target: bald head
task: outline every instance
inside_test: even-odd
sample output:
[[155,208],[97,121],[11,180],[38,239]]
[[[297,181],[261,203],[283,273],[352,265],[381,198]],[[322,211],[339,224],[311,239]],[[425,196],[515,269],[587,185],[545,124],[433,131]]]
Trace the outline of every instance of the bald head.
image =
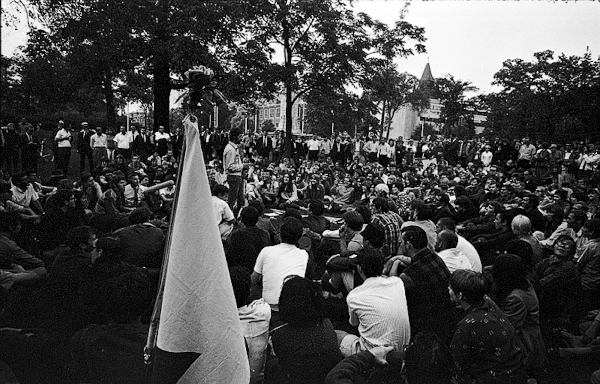
[[438,233],[437,239],[436,250],[440,251],[457,247],[458,241],[458,236],[453,231],[447,230],[443,230]]

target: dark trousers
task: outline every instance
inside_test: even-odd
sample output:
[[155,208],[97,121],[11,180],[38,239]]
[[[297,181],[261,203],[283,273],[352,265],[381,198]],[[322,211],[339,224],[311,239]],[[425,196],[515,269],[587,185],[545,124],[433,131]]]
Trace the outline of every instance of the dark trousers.
[[517,167],[520,168],[527,169],[531,168],[531,162],[530,160],[520,159],[517,162]]
[[71,151],[71,147],[60,147],[57,149],[56,168],[58,170],[62,170],[64,175],[67,176],[68,174],[68,169],[70,161]]
[[117,148],[115,151],[116,154],[115,159],[116,157],[116,156],[121,155],[127,160],[129,160],[131,157],[131,150],[129,149],[125,149]]
[[88,151],[79,152],[79,157],[80,173],[83,173],[85,170],[85,160],[87,159],[88,164],[90,173],[92,170],[94,165],[92,153],[91,149]]
[[[244,205],[245,200],[244,195],[243,180],[241,176],[231,175],[227,175],[227,182],[229,186],[228,204],[231,208],[237,218],[237,213]],[[237,201],[237,206],[234,205]]]
[[379,158],[379,162],[382,166],[386,168],[388,165],[390,161],[389,157],[386,155],[380,155]]

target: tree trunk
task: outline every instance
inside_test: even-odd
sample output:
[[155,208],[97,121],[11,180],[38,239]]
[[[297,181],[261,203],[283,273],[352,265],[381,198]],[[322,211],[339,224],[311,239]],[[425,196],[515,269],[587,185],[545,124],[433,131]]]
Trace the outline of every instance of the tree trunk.
[[115,125],[116,121],[114,101],[114,93],[112,87],[112,73],[110,69],[107,69],[104,75],[104,80],[103,89],[105,97],[106,107],[106,112],[107,128],[116,129]]
[[379,138],[382,138],[383,136],[383,132],[385,125],[385,121],[386,103],[384,99],[383,103],[381,119],[380,130],[379,134]]
[[[285,103],[286,107],[285,114],[285,128],[284,151],[284,157],[291,158],[292,130],[292,99],[293,95],[292,84],[294,74],[291,73],[290,69],[292,65],[292,50],[290,40],[289,26],[287,20],[284,18],[282,22],[283,32],[284,64],[287,73],[287,77],[285,83],[286,100]],[[287,15],[287,12],[283,13]]]
[[165,52],[157,52],[154,56],[154,60],[153,75],[154,79],[153,83],[154,105],[154,128],[156,129],[160,126],[164,126],[167,133],[169,129],[170,97],[171,88],[170,81],[170,68],[168,56]]

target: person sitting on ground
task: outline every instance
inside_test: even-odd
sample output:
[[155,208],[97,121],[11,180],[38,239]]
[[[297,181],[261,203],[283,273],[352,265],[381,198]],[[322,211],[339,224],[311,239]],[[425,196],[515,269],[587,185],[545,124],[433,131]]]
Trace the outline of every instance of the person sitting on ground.
[[526,216],[522,215],[518,215],[513,218],[511,224],[511,228],[512,232],[516,235],[518,239],[527,242],[531,246],[533,253],[533,258],[532,262],[533,266],[543,259],[543,250],[541,245],[537,239],[532,236],[532,227],[530,219]]
[[265,247],[259,254],[251,276],[253,286],[256,287],[262,286],[261,291],[261,295],[271,307],[273,311],[273,317],[279,317],[274,313],[279,311],[279,298],[285,277],[292,275],[305,276],[307,270],[309,258],[308,253],[304,250],[300,249],[295,245],[302,235],[303,231],[302,224],[299,220],[293,217],[289,217],[284,219],[281,229],[281,235],[282,243],[277,245]]
[[600,219],[594,218],[587,221],[582,228],[582,236],[588,239],[586,243],[578,248],[576,254],[578,277],[583,290],[581,300],[579,304],[581,311],[590,310],[600,308]]
[[73,358],[76,376],[83,382],[110,382],[145,383],[145,373],[147,368],[144,362],[142,351],[147,342],[148,332],[148,325],[141,322],[142,315],[148,311],[153,299],[150,281],[145,273],[137,272],[123,274],[114,281],[110,289],[107,306],[110,322],[105,325],[94,324],[76,333],[71,340],[71,354]]
[[270,217],[263,217],[263,213],[265,208],[264,204],[259,200],[250,200],[248,205],[255,208],[259,214],[259,219],[256,225],[259,229],[266,231],[269,235],[272,246],[273,245],[279,244],[281,241],[279,230],[274,226],[272,221]]
[[251,284],[249,272],[245,267],[239,266],[230,267],[230,276],[235,297],[238,309],[238,314],[242,328],[248,351],[248,355],[250,366],[250,384],[261,383],[264,376],[264,368],[266,360],[269,335],[269,326],[271,315],[271,310],[268,304],[262,298],[249,302]]
[[331,224],[329,220],[323,216],[325,209],[323,202],[319,200],[314,200],[310,202],[309,207],[310,214],[306,217],[302,219],[304,226],[306,226],[313,232],[322,235],[324,231],[329,229]]
[[347,357],[332,369],[325,380],[325,384],[344,384],[368,382],[378,383],[380,382],[393,383],[397,382],[401,371],[408,384],[428,383],[445,384],[454,383],[453,376],[453,368],[454,364],[450,350],[433,332],[421,332],[412,339],[410,344],[406,346],[403,354],[395,352],[392,347],[378,347]]
[[11,288],[13,284],[28,281],[42,279],[48,274],[43,261],[33,256],[21,248],[12,238],[18,234],[22,226],[22,222],[21,218],[17,212],[0,212],[0,271],[2,271],[2,280],[0,280],[0,284],[7,290]]
[[431,250],[435,249],[435,245],[437,240],[437,236],[435,223],[431,220],[433,216],[431,207],[422,200],[413,200],[410,204],[410,209],[409,220],[402,225],[402,229],[411,226],[416,226],[422,228],[427,235],[428,245]]
[[[456,323],[454,316],[453,306],[447,295],[447,289],[450,272],[439,256],[428,248],[427,235],[421,227],[415,226],[409,226],[402,229],[402,233],[399,253],[405,256],[393,256],[386,264],[384,273],[391,275],[399,275],[405,285],[412,335],[422,331],[431,331],[436,333],[442,340],[449,341]],[[403,272],[400,268],[404,268]]]
[[279,299],[279,310],[283,324],[272,331],[272,340],[273,350],[277,357],[269,361],[265,369],[265,384],[277,384],[281,383],[298,384],[322,383],[327,374],[342,358],[337,342],[332,323],[324,315],[324,303],[322,293],[318,284],[299,276],[288,276],[283,282]]
[[269,234],[265,231],[257,227],[257,223],[259,218],[259,214],[255,207],[247,206],[242,209],[240,215],[240,219],[243,225],[231,234],[229,241],[229,246],[226,251],[226,257],[229,267],[237,265],[246,267],[250,272],[256,263],[256,259],[264,247],[272,245],[270,239]]
[[438,238],[435,249],[438,255],[444,262],[451,273],[459,269],[474,270],[467,256],[457,248],[458,242],[458,237],[454,232],[447,230],[443,230],[438,233]]
[[451,300],[462,308],[466,313],[464,317],[458,324],[450,346],[457,370],[458,382],[473,383],[510,383],[523,384],[527,382],[524,367],[525,351],[516,330],[502,311],[486,294],[488,290],[488,284],[482,274],[473,271],[463,270],[457,270],[451,274],[448,290]]
[[341,353],[346,357],[377,346],[391,346],[397,351],[401,351],[403,346],[410,342],[410,322],[403,281],[396,276],[382,276],[383,268],[385,263],[383,254],[378,249],[368,248],[358,253],[358,270],[362,275],[364,282],[349,293],[346,299],[350,317],[349,321],[351,325],[358,327],[360,337],[337,330]]
[[[456,248],[459,250],[468,258],[473,270],[477,272],[482,272],[482,264],[480,259],[479,254],[475,248],[470,242],[457,233],[458,242]],[[455,221],[449,218],[442,218],[437,222],[436,226],[436,230],[438,234],[444,230],[448,230],[456,233],[456,229],[456,225]]]
[[512,254],[502,254],[496,260],[492,272],[494,283],[496,287],[496,295],[495,300],[515,329],[526,350],[525,368],[529,377],[536,378],[541,372],[544,362],[545,347],[540,328],[539,305],[536,293],[532,285],[526,278],[526,270],[520,257]]
[[391,254],[397,254],[401,226],[403,225],[403,220],[397,213],[390,211],[389,205],[387,199],[382,197],[376,197],[372,203],[372,221],[379,224],[384,228],[386,237],[386,243],[390,250]]
[[576,246],[574,241],[570,236],[562,235],[554,242],[554,250],[552,255],[548,258],[544,259],[536,264],[534,269],[539,280],[540,289],[538,295],[540,306],[541,317],[548,319],[556,319],[566,314],[571,312],[570,307],[574,304],[572,299],[575,295],[577,284],[576,280],[577,272],[574,258],[576,250]]
[[223,185],[217,184],[212,188],[212,204],[216,220],[217,222],[222,241],[226,241],[234,229],[235,217],[227,202],[229,194],[229,188]]
[[151,210],[145,206],[134,210],[129,216],[129,226],[119,229],[112,234],[119,239],[122,253],[122,261],[140,267],[147,268],[152,272],[153,276],[158,277],[158,272],[162,265],[162,260],[165,243],[165,237],[161,229],[156,227],[151,221],[153,215]]

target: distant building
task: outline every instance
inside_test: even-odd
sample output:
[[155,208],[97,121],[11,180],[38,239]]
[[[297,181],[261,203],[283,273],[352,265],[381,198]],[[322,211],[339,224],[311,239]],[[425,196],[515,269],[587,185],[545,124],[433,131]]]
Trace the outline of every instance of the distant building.
[[[285,131],[285,95],[281,94],[276,96],[273,100],[264,100],[257,105],[257,120],[259,131],[261,130],[265,121],[270,120],[274,125],[276,130]],[[306,103],[300,98],[292,105],[292,133],[302,133],[304,129],[304,113]]]
[[[435,125],[441,114],[442,105],[439,99],[429,98],[430,107],[420,112],[409,105],[402,106],[397,112],[392,120],[389,138],[395,139],[399,137],[407,138],[411,137],[415,130],[419,129],[426,123]],[[476,111],[473,116],[476,133],[480,133],[484,129],[483,124],[487,118],[487,111]],[[427,63],[420,80],[421,85],[434,80],[429,63]]]

